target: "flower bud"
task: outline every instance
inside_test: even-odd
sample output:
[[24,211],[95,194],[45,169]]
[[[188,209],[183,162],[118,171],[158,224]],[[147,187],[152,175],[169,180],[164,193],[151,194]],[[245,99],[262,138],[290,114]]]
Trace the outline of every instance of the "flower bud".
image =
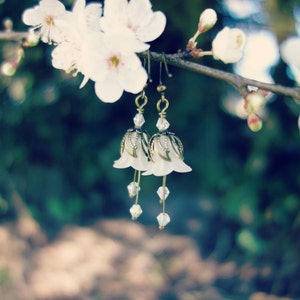
[[264,106],[266,102],[266,100],[262,93],[258,92],[252,92],[248,94],[246,98],[245,108],[248,113],[251,113],[256,112]]
[[5,18],[3,22],[3,24],[5,31],[12,31],[13,27],[13,23],[12,19],[8,18]]
[[15,61],[7,61],[2,63],[0,69],[2,74],[6,76],[13,76],[16,72],[18,67],[18,63]]
[[201,14],[199,20],[198,27],[198,31],[201,33],[203,33],[207,31],[212,28],[215,24],[217,20],[217,15],[214,9],[205,9]]
[[263,124],[261,119],[255,113],[250,113],[247,119],[247,122],[248,126],[251,131],[256,132],[260,130],[261,130]]

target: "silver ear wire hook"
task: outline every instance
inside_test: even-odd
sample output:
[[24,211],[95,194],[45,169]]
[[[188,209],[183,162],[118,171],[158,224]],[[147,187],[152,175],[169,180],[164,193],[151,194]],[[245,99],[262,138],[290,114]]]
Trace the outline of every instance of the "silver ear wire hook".
[[169,71],[165,56],[165,54],[163,51],[162,56],[162,61],[160,61],[159,74],[159,86],[162,87],[164,86],[162,80],[162,65],[164,64],[165,71],[168,77],[171,78],[172,76],[172,75]]
[[173,76],[169,71],[168,66],[168,65],[166,61],[165,53],[164,52],[162,53],[164,66],[165,67],[165,71],[169,79],[170,78]]

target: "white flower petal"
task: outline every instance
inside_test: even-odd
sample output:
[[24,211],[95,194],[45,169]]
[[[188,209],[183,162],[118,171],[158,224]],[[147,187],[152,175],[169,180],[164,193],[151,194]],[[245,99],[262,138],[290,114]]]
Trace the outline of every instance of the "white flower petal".
[[[159,36],[165,28],[166,18],[162,12],[152,13],[151,4],[149,0],[132,0],[129,2],[126,0],[111,0],[105,2],[104,9],[104,16],[100,19],[102,30],[106,33],[115,31],[119,32],[122,30],[126,29],[131,31],[134,37],[139,43],[153,40]],[[149,48],[142,44],[130,48],[134,51],[137,52],[145,51]],[[119,42],[119,47],[124,47],[123,43]],[[134,44],[132,40],[129,44]]]
[[166,17],[163,13],[159,11],[154,13],[149,24],[147,26],[139,28],[136,32],[137,36],[141,41],[146,42],[150,42],[154,40],[160,36],[164,30],[166,25]]
[[50,9],[52,13],[56,15],[58,15],[64,12],[65,11],[65,7],[62,2],[61,2],[57,0],[41,0],[39,4],[40,9],[46,11],[48,14]]
[[127,0],[108,0],[110,1],[105,1],[104,6],[104,16],[106,17],[101,18],[101,24],[103,25],[104,29],[108,30],[114,23],[117,24],[123,23],[126,17],[126,11],[128,3]]
[[115,77],[116,76],[109,76],[105,79],[107,80],[99,81],[95,82],[95,91],[97,96],[100,100],[104,102],[111,103],[115,102],[120,99],[123,93],[123,89],[120,85]]
[[246,37],[242,30],[235,28],[232,29],[228,27],[225,27],[219,32],[215,38],[212,43],[212,49],[213,55],[216,59],[220,59],[225,63],[234,63],[238,61],[242,58],[244,46],[246,41]]
[[74,62],[79,54],[72,46],[72,44],[68,43],[64,43],[57,45],[54,49],[51,54],[52,58],[52,63],[53,67],[59,69],[67,71],[71,68],[74,63]]
[[39,11],[38,7],[36,7],[32,9],[27,9],[23,12],[22,16],[22,20],[24,24],[31,26],[35,26],[41,24],[42,24],[43,20],[43,15],[40,14]]
[[281,44],[280,49],[281,56],[282,58],[288,65],[293,66],[297,68],[300,68],[300,55],[299,57],[300,50],[300,38],[298,37],[291,37],[286,40]]
[[103,42],[103,33],[95,31],[87,34],[82,44],[81,53],[81,69],[80,71],[91,79],[95,81],[102,81],[106,77],[107,71],[107,65],[104,59],[105,55],[102,50],[104,49]]
[[106,44],[110,49],[114,50],[118,49],[118,51],[127,52],[142,52],[148,50],[150,46],[136,39],[135,35],[131,30],[126,27],[114,28],[113,26],[110,30],[105,32],[104,39]]
[[151,9],[151,4],[149,0],[131,0],[128,4],[127,10],[128,16],[129,26],[131,25],[133,30],[134,29],[135,29],[136,24],[146,24],[151,20],[153,13]]
[[132,70],[140,68],[142,64],[140,58],[134,53],[129,52],[125,53],[122,53],[122,63]]
[[120,69],[119,76],[119,80],[120,84],[123,88],[125,91],[130,92],[135,94],[140,92],[145,87],[148,77],[147,73],[143,67],[140,67],[140,68],[136,70],[132,70],[125,68]]
[[90,29],[95,30],[100,30],[101,28],[100,23],[100,19],[102,12],[102,8],[101,4],[97,3],[91,3],[87,5],[85,9],[86,17],[87,24]]
[[72,12],[76,15],[82,15],[82,12],[85,10],[86,2],[85,0],[76,0],[73,7]]

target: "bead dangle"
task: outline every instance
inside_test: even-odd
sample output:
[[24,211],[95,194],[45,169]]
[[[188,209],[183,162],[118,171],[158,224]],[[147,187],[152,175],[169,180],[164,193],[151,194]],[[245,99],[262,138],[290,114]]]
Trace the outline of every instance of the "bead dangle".
[[169,102],[165,97],[164,92],[167,88],[161,84],[157,87],[157,91],[160,92],[161,96],[157,103],[157,109],[159,116],[156,126],[159,131],[150,138],[149,145],[149,151],[150,165],[147,171],[143,172],[143,175],[147,175],[162,176],[162,185],[158,188],[157,193],[159,197],[161,206],[162,204],[162,212],[157,217],[158,224],[160,229],[162,229],[171,221],[169,214],[166,213],[165,206],[166,200],[170,193],[169,189],[166,185],[166,181],[167,175],[174,171],[184,173],[192,170],[183,160],[183,145],[179,138],[174,133],[167,131],[170,125],[166,118],[166,111],[169,106]]
[[132,206],[129,211],[134,221],[142,214],[142,209],[138,202],[139,198],[140,187],[141,171],[144,171],[148,169],[149,165],[148,149],[149,139],[148,133],[142,127],[145,122],[143,114],[144,108],[148,101],[147,97],[144,90],[136,97],[135,102],[137,109],[137,114],[133,117],[134,127],[127,130],[121,142],[120,149],[120,158],[114,162],[113,167],[118,168],[126,168],[131,167],[135,170],[134,175],[133,181],[127,186],[128,193],[130,198],[134,198],[135,202]]

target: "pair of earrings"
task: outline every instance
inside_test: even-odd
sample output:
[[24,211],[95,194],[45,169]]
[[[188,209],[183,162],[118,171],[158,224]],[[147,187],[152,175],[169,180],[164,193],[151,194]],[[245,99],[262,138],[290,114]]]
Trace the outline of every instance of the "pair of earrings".
[[147,132],[142,127],[145,122],[143,114],[144,108],[148,101],[147,97],[144,90],[136,97],[135,102],[137,109],[137,114],[133,117],[134,127],[127,130],[121,142],[120,151],[120,158],[114,162],[114,168],[125,168],[132,167],[134,170],[134,179],[127,187],[130,198],[135,198],[135,202],[129,210],[133,220],[136,220],[143,212],[139,202],[141,171],[143,176],[146,175],[162,176],[162,184],[157,191],[162,207],[162,212],[156,217],[161,230],[170,222],[170,216],[166,213],[165,206],[165,202],[170,193],[166,183],[167,175],[174,171],[184,173],[192,170],[188,165],[184,163],[183,151],[183,145],[179,138],[168,130],[170,125],[166,118],[166,111],[169,106],[169,102],[165,97],[164,92],[166,88],[164,85],[160,84],[157,89],[161,96],[157,103],[156,107],[159,115],[156,125],[158,131],[150,138]]

